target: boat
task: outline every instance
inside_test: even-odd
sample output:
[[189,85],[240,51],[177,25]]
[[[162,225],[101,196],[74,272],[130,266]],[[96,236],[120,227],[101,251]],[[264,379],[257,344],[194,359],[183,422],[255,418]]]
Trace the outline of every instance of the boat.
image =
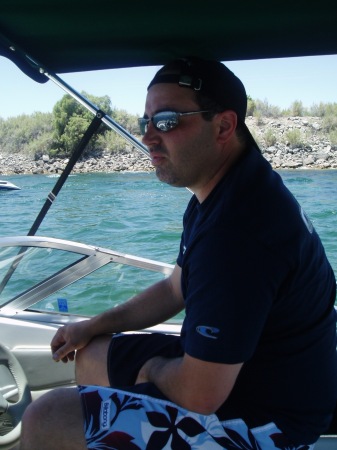
[[[126,274],[132,277],[135,270],[155,273],[158,277],[167,276],[173,267],[169,264],[90,245],[38,235],[39,227],[89,140],[102,123],[123,137],[140,152],[148,155],[148,149],[133,136],[81,94],[62,80],[62,74],[96,70],[161,65],[170,59],[192,55],[224,61],[243,60],[337,54],[337,2],[330,0],[297,2],[285,0],[281,4],[264,0],[257,3],[246,0],[231,2],[210,1],[202,5],[190,0],[179,2],[174,0],[164,5],[152,0],[145,2],[104,2],[100,5],[79,0],[38,2],[23,0],[3,0],[0,5],[0,55],[8,58],[25,74],[37,83],[53,82],[91,111],[93,120],[62,174],[58,179],[26,236],[0,237],[0,450],[14,448],[20,440],[21,418],[26,406],[45,392],[57,386],[75,386],[74,363],[55,365],[50,356],[50,342],[58,327],[67,323],[87,319],[80,306],[85,278],[94,277],[112,267],[117,275]],[[331,427],[315,446],[316,450],[331,450],[337,448],[337,410]],[[175,334],[180,332],[180,323],[165,323],[153,329]]]
[[0,191],[3,190],[5,191],[10,190],[20,190],[21,188],[10,182],[5,180],[0,180]]

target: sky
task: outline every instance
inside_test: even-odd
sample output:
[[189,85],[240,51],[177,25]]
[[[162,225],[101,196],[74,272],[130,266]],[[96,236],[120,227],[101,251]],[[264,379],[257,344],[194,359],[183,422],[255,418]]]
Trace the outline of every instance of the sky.
[[[326,56],[228,62],[224,62],[241,80],[245,86],[248,95],[255,99],[266,101],[271,105],[284,109],[289,108],[294,101],[301,101],[304,107],[309,107],[315,104],[337,102],[337,55]],[[147,67],[145,68],[122,69],[70,74],[61,74],[60,77],[79,92],[84,91],[97,97],[106,95],[110,97],[112,107],[125,110],[130,114],[143,115],[147,86],[159,67]],[[35,112],[52,112],[53,106],[66,93],[51,81],[44,84],[37,83],[27,77],[11,62],[4,57],[0,57],[0,116],[4,119],[22,114],[31,114]]]

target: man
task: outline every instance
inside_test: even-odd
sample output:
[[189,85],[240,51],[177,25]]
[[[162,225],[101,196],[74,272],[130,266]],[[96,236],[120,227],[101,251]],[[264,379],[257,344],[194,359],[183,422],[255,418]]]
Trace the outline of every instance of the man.
[[[134,449],[243,448],[308,448],[330,424],[337,397],[336,336],[335,298],[336,282],[322,245],[309,219],[277,175],[264,159],[244,122],[247,103],[246,93],[240,80],[221,63],[196,59],[173,61],[161,69],[149,85],[144,116],[139,122],[159,179],[176,187],[187,186],[194,194],[184,215],[184,226],[178,258],[172,275],[123,304],[89,320],[60,328],[51,343],[55,361],[73,359],[77,349],[76,366],[79,390],[55,390],[29,406],[23,421],[22,449],[43,449],[122,448]],[[152,334],[120,335],[122,331],[138,330],[163,322],[184,309],[186,314],[180,337]]]

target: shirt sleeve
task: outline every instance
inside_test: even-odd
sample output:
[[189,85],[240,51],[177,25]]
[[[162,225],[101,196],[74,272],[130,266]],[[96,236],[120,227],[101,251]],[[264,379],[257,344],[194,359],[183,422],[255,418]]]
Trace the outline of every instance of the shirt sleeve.
[[191,247],[186,252],[181,260],[183,272],[182,287],[185,296],[186,316],[182,331],[183,345],[186,353],[198,359],[229,364],[239,363],[249,360],[253,355],[275,300],[281,282],[287,271],[286,264],[268,249],[241,229],[231,230],[216,228],[199,236]]

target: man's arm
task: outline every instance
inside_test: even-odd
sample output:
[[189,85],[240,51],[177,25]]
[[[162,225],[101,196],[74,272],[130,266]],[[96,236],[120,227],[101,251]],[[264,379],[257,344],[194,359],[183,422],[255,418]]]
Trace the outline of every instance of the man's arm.
[[187,409],[198,413],[207,415],[215,412],[225,401],[228,397],[234,385],[242,365],[243,364],[224,364],[208,362],[197,359],[186,354],[180,358],[170,359],[159,357],[152,358],[145,363],[139,373],[136,383],[149,382],[153,382],[163,394],[173,402]]
[[141,293],[124,303],[119,305],[88,320],[67,325],[59,329],[52,340],[51,345],[53,357],[56,361],[61,360],[64,362],[74,359],[74,351],[84,347],[88,344],[93,337],[108,333],[116,333],[126,331],[143,329],[160,323],[174,316],[184,308],[184,303],[180,284],[181,268],[176,265],[171,275],[167,278],[151,286]]

